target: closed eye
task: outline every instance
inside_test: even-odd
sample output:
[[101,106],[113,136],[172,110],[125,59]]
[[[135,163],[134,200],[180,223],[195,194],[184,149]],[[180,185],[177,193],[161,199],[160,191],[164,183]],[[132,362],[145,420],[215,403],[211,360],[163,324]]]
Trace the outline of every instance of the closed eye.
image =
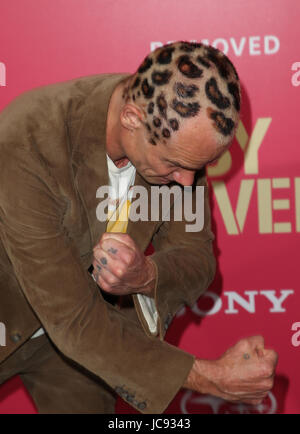
[[178,162],[170,160],[165,160],[165,161],[170,164],[169,165],[191,171],[195,171],[199,170],[204,166],[202,166],[199,168],[193,168],[185,166]]

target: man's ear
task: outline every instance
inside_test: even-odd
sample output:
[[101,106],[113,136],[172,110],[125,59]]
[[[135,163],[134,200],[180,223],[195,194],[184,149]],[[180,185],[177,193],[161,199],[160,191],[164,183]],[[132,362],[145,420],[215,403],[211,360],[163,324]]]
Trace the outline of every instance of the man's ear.
[[123,107],[120,114],[120,120],[123,127],[132,131],[132,130],[137,129],[141,127],[145,116],[141,109],[135,105],[130,103],[126,103]]

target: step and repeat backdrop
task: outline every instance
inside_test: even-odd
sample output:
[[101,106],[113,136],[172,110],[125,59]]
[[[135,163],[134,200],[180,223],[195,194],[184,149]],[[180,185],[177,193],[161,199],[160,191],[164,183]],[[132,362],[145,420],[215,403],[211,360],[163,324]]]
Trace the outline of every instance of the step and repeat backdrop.
[[[202,42],[218,48],[225,52],[236,66],[242,82],[242,107],[240,123],[232,146],[216,164],[207,167],[211,198],[216,255],[218,263],[216,278],[204,296],[191,308],[183,307],[169,327],[166,337],[167,341],[202,358],[210,359],[219,357],[227,348],[245,336],[264,335],[266,347],[274,348],[280,355],[274,387],[263,404],[257,406],[235,405],[210,396],[202,395],[182,389],[170,404],[165,413],[300,413],[300,407],[300,243],[300,59],[299,0],[152,0],[2,0],[0,7],[0,109],[4,108],[14,97],[31,88],[87,75],[111,72],[134,72],[147,53],[170,41],[183,40]],[[36,413],[35,407],[17,376],[0,388],[0,413]],[[135,413],[134,409],[118,399],[117,413]]]

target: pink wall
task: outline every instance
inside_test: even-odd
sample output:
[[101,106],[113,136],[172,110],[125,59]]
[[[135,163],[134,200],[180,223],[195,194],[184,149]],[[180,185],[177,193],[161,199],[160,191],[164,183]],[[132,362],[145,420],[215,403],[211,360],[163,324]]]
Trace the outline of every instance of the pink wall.
[[[257,407],[236,406],[208,397],[181,391],[166,410],[170,413],[235,412],[259,412],[300,413],[300,338],[296,333],[300,329],[299,258],[300,220],[300,146],[299,119],[300,87],[299,22],[300,4],[298,0],[229,0],[225,2],[221,0],[118,0],[39,0],[7,0],[1,4],[0,33],[0,109],[20,93],[34,87],[86,75],[105,72],[133,72],[155,42],[165,43],[172,40],[207,40],[225,51],[237,67],[243,86],[243,102],[240,128],[230,151],[218,165],[209,169],[216,244],[215,248],[218,259],[218,273],[206,296],[201,299],[194,308],[181,310],[167,332],[168,341],[203,358],[217,357],[241,337],[262,334],[265,338],[266,346],[275,348],[280,353],[275,385],[264,405]],[[26,413],[35,411],[17,378],[0,388],[0,413]],[[118,412],[135,412],[119,400]]]

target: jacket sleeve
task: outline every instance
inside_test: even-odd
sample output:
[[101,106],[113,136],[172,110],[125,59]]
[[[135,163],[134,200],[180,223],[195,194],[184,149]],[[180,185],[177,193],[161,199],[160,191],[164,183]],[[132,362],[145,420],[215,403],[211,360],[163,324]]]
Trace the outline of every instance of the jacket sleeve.
[[62,353],[101,378],[135,408],[143,413],[162,413],[182,386],[192,367],[195,357],[159,339],[146,336],[136,323],[127,318],[120,310],[105,302],[96,284],[80,262],[79,253],[62,222],[67,204],[58,185],[34,147],[29,151],[29,145],[19,145],[11,143],[0,143],[1,156],[0,163],[0,236],[13,266],[17,278],[28,301],[51,339]]
[[[155,252],[150,256],[157,268],[157,276],[154,300],[149,297],[134,296],[137,312],[145,331],[149,336],[159,334],[160,339],[163,340],[167,329],[176,312],[184,305],[193,306],[197,300],[205,291],[213,280],[216,269],[216,262],[212,246],[214,238],[211,228],[211,214],[209,200],[208,186],[204,169],[197,174],[196,186],[204,186],[204,223],[202,231],[189,232],[185,229],[189,223],[185,220],[179,221],[174,220],[174,213],[170,212],[170,221],[163,222],[154,236],[152,242]],[[193,188],[192,198],[193,210],[196,210],[196,189]]]

